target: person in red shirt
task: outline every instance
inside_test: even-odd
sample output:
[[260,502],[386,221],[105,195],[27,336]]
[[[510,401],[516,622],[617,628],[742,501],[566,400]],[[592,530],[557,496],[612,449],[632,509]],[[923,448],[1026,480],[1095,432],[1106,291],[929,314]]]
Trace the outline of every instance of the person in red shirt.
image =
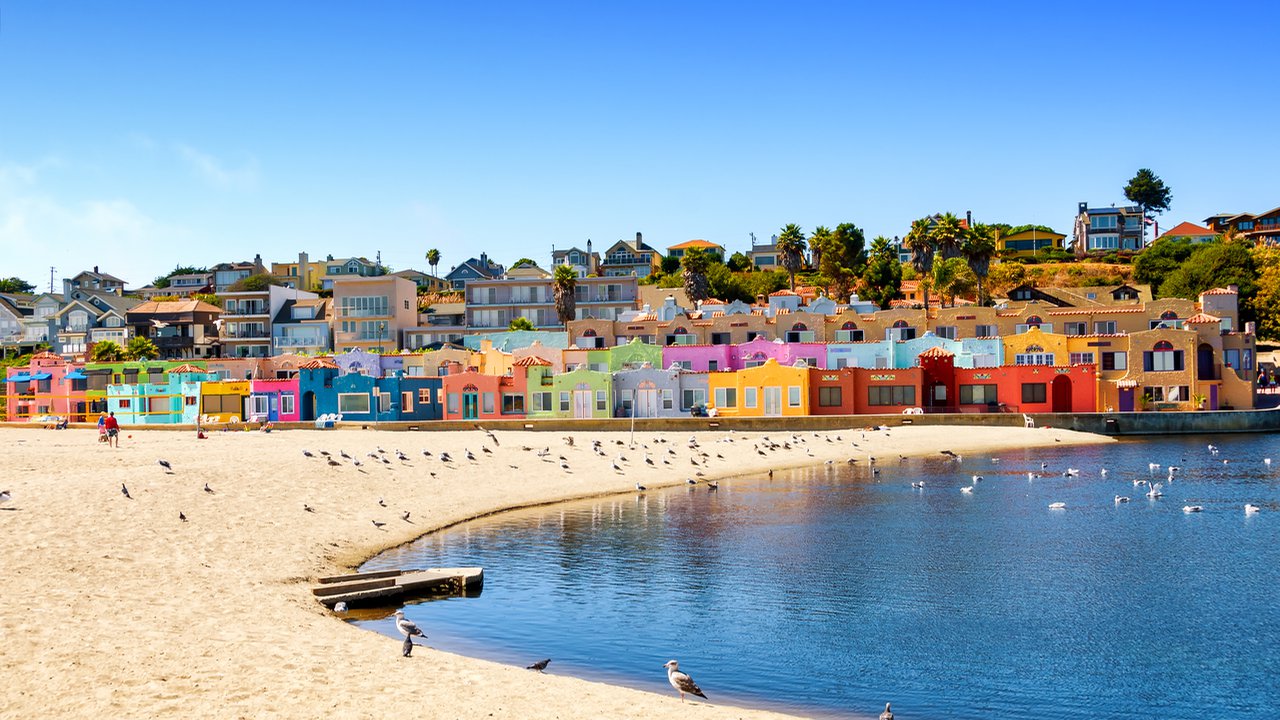
[[114,415],[114,412],[111,412],[104,422],[104,426],[107,436],[108,444],[118,448],[119,446],[119,425],[117,420]]

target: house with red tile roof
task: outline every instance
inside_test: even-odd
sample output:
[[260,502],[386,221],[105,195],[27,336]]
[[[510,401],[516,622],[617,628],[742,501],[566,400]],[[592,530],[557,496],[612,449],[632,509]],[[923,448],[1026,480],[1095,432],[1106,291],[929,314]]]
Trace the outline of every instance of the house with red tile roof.
[[721,245],[702,239],[694,239],[668,247],[668,257],[673,257],[678,259],[682,258],[687,250],[693,248],[699,248],[714,256],[722,263],[725,257],[725,248]]
[[1172,239],[1171,240],[1185,239],[1193,243],[1206,243],[1211,241],[1219,234],[1210,229],[1190,222],[1182,222],[1159,236],[1156,240]]

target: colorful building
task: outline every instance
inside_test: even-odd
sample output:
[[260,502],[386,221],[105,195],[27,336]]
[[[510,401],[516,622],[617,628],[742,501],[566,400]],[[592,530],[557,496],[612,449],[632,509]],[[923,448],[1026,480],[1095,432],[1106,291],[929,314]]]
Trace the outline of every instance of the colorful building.
[[732,417],[804,416],[809,414],[809,369],[807,365],[792,367],[784,366],[771,358],[760,365],[733,372],[708,373],[709,406],[715,409],[717,415]]
[[25,368],[11,367],[5,379],[4,392],[6,400],[5,409],[5,420],[13,422],[21,422],[49,415],[67,418],[71,421],[84,421],[94,409],[87,398],[87,378],[80,365],[66,361],[61,356],[48,352],[34,354]]
[[485,419],[519,418],[525,416],[526,376],[518,372],[512,375],[497,376],[483,374],[471,368],[464,369],[455,365],[442,377],[442,388],[445,396],[444,419],[480,420]]

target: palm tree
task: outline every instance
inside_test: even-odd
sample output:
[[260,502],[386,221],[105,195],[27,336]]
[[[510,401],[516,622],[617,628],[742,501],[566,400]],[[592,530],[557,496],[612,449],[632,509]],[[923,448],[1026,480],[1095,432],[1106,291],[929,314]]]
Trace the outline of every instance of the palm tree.
[[984,293],[983,281],[988,275],[991,261],[996,253],[999,235],[999,230],[986,224],[978,223],[966,231],[960,248],[961,254],[967,261],[976,278],[978,305],[986,305],[986,300]]
[[788,224],[782,230],[776,243],[776,247],[781,264],[788,273],[791,291],[795,290],[795,274],[802,268],[804,259],[804,252],[806,245],[804,234],[797,224]]
[[432,276],[436,275],[436,271],[440,258],[440,250],[433,248],[427,251],[425,258],[432,269]]
[[932,272],[934,257],[936,250],[935,242],[931,232],[931,223],[928,217],[913,221],[910,229],[903,241],[904,246],[911,252],[911,263],[916,272],[923,295],[925,314],[927,324],[929,302],[928,287],[928,279]]
[[576,310],[576,275],[572,267],[566,264],[562,264],[555,267],[553,282],[555,308],[560,322],[565,325],[575,318]]
[[711,256],[702,248],[693,247],[686,250],[681,260],[683,283],[683,287],[689,300],[693,302],[699,302],[709,298],[710,292],[708,273],[711,263]]
[[124,351],[125,357],[130,360],[152,360],[159,357],[159,350],[153,341],[149,338],[142,336],[136,336],[130,339]]
[[941,255],[942,259],[948,259],[960,256],[960,245],[965,231],[958,217],[948,212],[937,218],[931,230],[931,234],[937,253]]
[[106,340],[94,343],[90,355],[91,362],[103,363],[118,362],[124,360],[124,349],[118,344],[112,341]]
[[832,238],[832,231],[828,228],[824,226],[818,226],[809,239],[809,246],[811,266],[816,269],[821,268],[821,260],[824,252],[826,252]]

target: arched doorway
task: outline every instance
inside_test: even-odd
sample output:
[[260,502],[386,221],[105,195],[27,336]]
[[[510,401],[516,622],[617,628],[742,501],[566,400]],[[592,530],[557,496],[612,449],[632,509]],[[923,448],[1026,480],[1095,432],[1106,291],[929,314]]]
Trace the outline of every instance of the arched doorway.
[[580,383],[575,386],[572,394],[573,400],[572,406],[573,410],[573,417],[578,418],[591,418],[593,415],[593,393],[588,383]]
[[1059,375],[1052,381],[1052,412],[1072,412],[1072,383],[1070,378],[1066,375]]
[[302,398],[301,413],[300,420],[304,422],[315,420],[317,416],[316,409],[316,394],[312,391],[308,391],[303,394]]
[[462,395],[463,407],[463,419],[478,419],[479,410],[478,395],[478,388],[473,385],[466,385],[463,389]]
[[658,391],[655,383],[651,381],[644,381],[639,383],[635,393],[633,405],[633,416],[639,418],[656,417],[658,406]]

